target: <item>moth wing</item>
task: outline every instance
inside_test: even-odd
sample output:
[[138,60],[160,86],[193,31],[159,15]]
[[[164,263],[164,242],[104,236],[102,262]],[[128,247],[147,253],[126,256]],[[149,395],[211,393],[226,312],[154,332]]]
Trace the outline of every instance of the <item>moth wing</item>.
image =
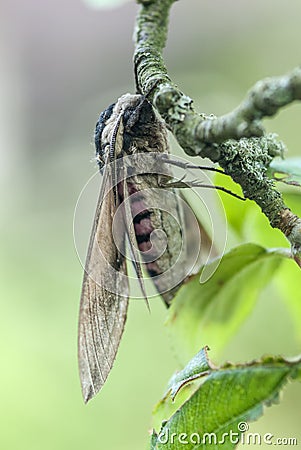
[[137,278],[142,294],[146,302],[148,308],[149,310],[149,305],[144,283],[143,279],[141,255],[138,246],[137,238],[135,232],[133,224],[133,217],[130,204],[130,196],[128,190],[127,180],[126,177],[123,177],[123,181],[119,184],[122,190],[123,201],[122,205],[122,209],[124,224],[124,228],[127,238],[131,258]]
[[[82,392],[85,402],[92,398],[102,387],[112,368],[122,335],[127,313],[129,288],[126,273],[126,262],[124,257],[115,246],[112,230],[113,217],[116,208],[113,190],[107,189],[110,178],[106,169],[98,201],[87,257],[83,282],[80,306],[78,338],[78,352],[79,368]],[[119,233],[124,233],[121,223]]]

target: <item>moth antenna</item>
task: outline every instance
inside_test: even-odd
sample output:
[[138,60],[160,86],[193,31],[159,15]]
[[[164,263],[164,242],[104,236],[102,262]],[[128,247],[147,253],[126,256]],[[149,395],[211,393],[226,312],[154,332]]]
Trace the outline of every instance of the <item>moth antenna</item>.
[[120,125],[123,114],[121,113],[118,118],[114,127],[112,135],[110,142],[109,151],[110,158],[110,162],[114,161],[116,158],[116,151],[115,153],[116,146],[116,142],[117,134],[119,130]]
[[[121,113],[118,118],[114,127],[112,135],[109,146],[109,159],[110,163],[114,162],[116,159],[116,142],[117,136],[120,126],[121,121],[123,114]],[[112,177],[112,182],[114,198],[115,206],[117,203],[117,172],[116,174],[117,169],[116,164],[113,164]]]

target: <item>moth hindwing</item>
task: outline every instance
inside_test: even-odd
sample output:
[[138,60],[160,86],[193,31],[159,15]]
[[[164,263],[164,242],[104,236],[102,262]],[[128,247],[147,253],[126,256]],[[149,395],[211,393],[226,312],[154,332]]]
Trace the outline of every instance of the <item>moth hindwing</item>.
[[167,131],[165,125],[156,115],[151,104],[141,95],[125,94],[101,114],[96,126],[95,135],[96,156],[103,178],[86,260],[80,307],[78,347],[80,376],[83,396],[86,402],[94,396],[104,384],[113,364],[123,332],[127,312],[129,292],[126,259],[126,248],[130,249],[127,256],[132,262],[142,291],[142,296],[146,298],[142,270],[151,278],[157,290],[168,305],[185,277],[185,265],[183,261],[183,217],[178,198],[170,189],[166,190],[162,189],[162,180],[172,178],[167,163],[160,162],[160,154],[169,154]]

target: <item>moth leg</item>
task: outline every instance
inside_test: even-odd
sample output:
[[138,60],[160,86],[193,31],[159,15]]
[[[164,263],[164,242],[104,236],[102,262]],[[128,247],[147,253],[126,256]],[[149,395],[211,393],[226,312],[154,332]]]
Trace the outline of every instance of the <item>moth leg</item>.
[[191,163],[170,159],[167,154],[163,154],[159,156],[163,161],[161,162],[165,163],[181,168],[185,170],[190,169],[194,169],[211,171],[223,174],[223,175],[228,176],[230,176],[223,171],[223,170],[215,168],[216,167],[207,166],[203,166],[195,165]]
[[[158,186],[161,188],[175,188],[179,187],[174,184],[181,183],[182,183],[184,179],[185,179],[187,175],[185,174],[178,180],[177,181],[173,181],[173,177],[168,175],[158,174]],[[178,186],[181,187],[183,186]]]
[[247,199],[237,194],[222,186],[218,186],[205,184],[196,180],[190,181],[183,181],[184,177],[183,176],[180,180],[167,182],[167,183],[162,182],[159,187],[166,188],[190,188],[197,187],[214,189],[222,191],[234,197],[244,201]]

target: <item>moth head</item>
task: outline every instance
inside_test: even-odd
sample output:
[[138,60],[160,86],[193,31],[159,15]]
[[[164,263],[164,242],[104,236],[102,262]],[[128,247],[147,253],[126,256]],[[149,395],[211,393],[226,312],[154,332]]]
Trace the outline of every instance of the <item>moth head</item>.
[[123,121],[124,127],[126,132],[136,134],[143,130],[143,128],[151,123],[155,120],[155,116],[153,108],[149,101],[145,97],[141,95],[132,95],[130,99],[126,101],[124,106]]
[[102,112],[96,125],[94,137],[96,150],[96,159],[101,170],[107,159],[108,153],[113,144],[116,150],[115,156],[118,157],[123,153],[127,153],[133,145],[137,146],[137,139],[140,144],[147,134],[147,130],[153,127],[156,122],[156,118],[154,110],[150,102],[143,95],[137,94],[123,94],[117,101]]

